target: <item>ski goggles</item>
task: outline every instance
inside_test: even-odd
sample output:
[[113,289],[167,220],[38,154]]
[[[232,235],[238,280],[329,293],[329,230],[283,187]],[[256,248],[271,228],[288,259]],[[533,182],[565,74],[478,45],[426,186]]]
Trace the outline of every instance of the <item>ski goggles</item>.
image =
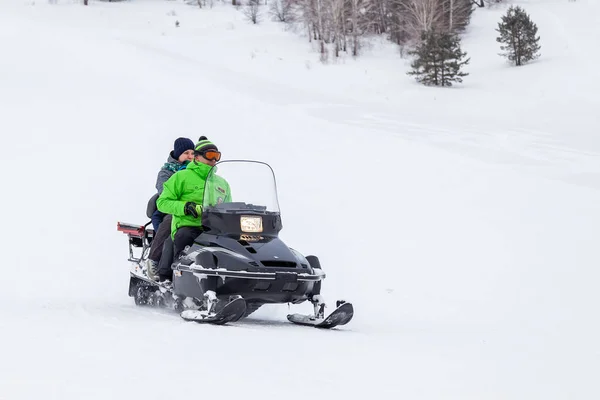
[[216,150],[210,149],[198,153],[206,159],[210,161],[220,161],[221,157],[221,153]]

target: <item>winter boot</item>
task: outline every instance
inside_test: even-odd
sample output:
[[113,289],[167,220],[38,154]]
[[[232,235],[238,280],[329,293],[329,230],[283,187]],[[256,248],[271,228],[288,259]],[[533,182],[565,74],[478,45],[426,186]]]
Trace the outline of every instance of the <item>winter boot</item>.
[[218,300],[215,292],[211,290],[209,290],[204,293],[204,303],[207,311],[209,315],[212,314],[216,313],[216,308]]
[[159,273],[157,279],[159,283],[161,283],[162,286],[168,289],[172,289],[173,285],[172,280],[171,282],[171,277],[167,277]]
[[154,281],[158,281],[158,264],[155,260],[148,259],[146,262],[146,273],[149,279],[153,280]]

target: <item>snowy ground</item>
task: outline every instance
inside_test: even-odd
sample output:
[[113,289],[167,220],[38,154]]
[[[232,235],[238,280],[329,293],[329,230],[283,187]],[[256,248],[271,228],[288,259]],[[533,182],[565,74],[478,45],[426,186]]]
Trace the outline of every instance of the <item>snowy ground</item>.
[[[203,11],[177,1],[145,0],[117,3],[93,2],[86,8],[64,0],[53,6],[40,1],[4,0],[0,5],[0,154],[4,166],[4,188],[0,203],[5,212],[3,242],[5,286],[0,294],[0,400],[34,399],[179,398],[223,396],[254,399],[355,398],[374,396],[385,399],[596,399],[600,394],[596,380],[600,372],[598,239],[600,232],[600,140],[597,135],[598,82],[595,55],[587,53],[600,39],[598,0],[522,1],[542,35],[542,59],[523,68],[511,68],[500,58],[494,30],[504,8],[477,10],[462,45],[472,58],[465,84],[451,89],[423,88],[405,74],[408,64],[392,46],[376,40],[363,57],[323,66],[304,38],[268,21],[262,27],[250,26],[238,12],[223,4]],[[169,313],[136,308],[127,294],[128,272],[126,238],[116,231],[116,221],[145,223],[145,203],[152,193],[156,173],[177,136],[197,137],[204,134],[216,142],[227,158],[250,158],[269,162],[277,173],[285,241],[305,254],[318,254],[327,273],[325,296],[353,300],[357,314],[349,325],[328,333],[284,323],[288,307],[265,307],[244,323],[226,327],[198,326]]]

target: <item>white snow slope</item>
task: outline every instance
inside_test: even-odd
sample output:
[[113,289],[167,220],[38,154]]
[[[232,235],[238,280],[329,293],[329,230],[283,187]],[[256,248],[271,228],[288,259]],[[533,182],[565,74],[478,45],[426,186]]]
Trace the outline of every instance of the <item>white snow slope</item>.
[[[179,1],[141,0],[113,3],[92,1],[88,8],[66,0],[51,5],[44,1],[3,0],[0,5],[0,153],[2,164],[2,289],[0,293],[0,399],[304,399],[308,398],[453,399],[599,399],[600,350],[598,240],[600,233],[600,139],[598,135],[598,57],[592,50],[600,39],[598,0],[519,1],[539,27],[543,57],[527,66],[511,68],[499,55],[495,29],[506,7],[477,9],[462,44],[471,58],[465,83],[450,89],[425,88],[406,75],[409,61],[382,40],[373,40],[361,58],[322,65],[306,39],[268,20],[254,27],[226,3],[204,11]],[[286,321],[287,305],[265,307],[243,323],[218,327],[186,323],[175,314],[136,307],[128,294],[127,238],[116,230],[116,222],[146,223],[145,206],[154,189],[155,176],[178,135],[194,139],[203,134],[216,141],[226,159],[245,158],[267,161],[276,171],[284,226],[281,238],[301,252],[318,255],[328,275],[323,292],[329,300],[344,298],[355,303],[356,319],[333,332],[293,326]],[[305,304],[289,308],[300,313],[311,309]]]

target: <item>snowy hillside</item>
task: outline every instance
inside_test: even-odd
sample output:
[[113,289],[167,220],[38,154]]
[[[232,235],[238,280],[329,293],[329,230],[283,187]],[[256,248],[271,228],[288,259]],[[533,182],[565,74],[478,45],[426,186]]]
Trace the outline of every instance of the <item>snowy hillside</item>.
[[[361,57],[323,66],[305,38],[271,21],[252,27],[238,11],[223,3],[204,11],[178,1],[142,0],[112,3],[91,0],[88,8],[65,0],[52,5],[40,0],[6,0],[0,3],[0,152],[4,167],[2,251],[5,286],[0,293],[0,399],[212,398],[283,399],[376,397],[383,399],[597,399],[600,368],[599,322],[600,150],[597,57],[591,50],[600,41],[600,0],[519,1],[539,27],[542,58],[517,69],[500,58],[495,29],[506,6],[476,10],[462,43],[471,58],[464,84],[448,89],[422,87],[406,74],[410,60],[401,58],[395,45],[376,39]],[[283,217],[282,239],[303,253],[318,255],[327,274],[323,292],[327,299],[352,300],[357,314],[351,323],[332,332],[289,325],[284,317],[291,310],[308,311],[310,305],[265,307],[244,322],[222,327],[186,323],[175,314],[136,307],[128,296],[127,238],[115,230],[117,221],[144,223],[146,202],[153,193],[156,174],[178,135],[195,139],[205,134],[221,148],[225,159],[258,159],[275,168]]]

